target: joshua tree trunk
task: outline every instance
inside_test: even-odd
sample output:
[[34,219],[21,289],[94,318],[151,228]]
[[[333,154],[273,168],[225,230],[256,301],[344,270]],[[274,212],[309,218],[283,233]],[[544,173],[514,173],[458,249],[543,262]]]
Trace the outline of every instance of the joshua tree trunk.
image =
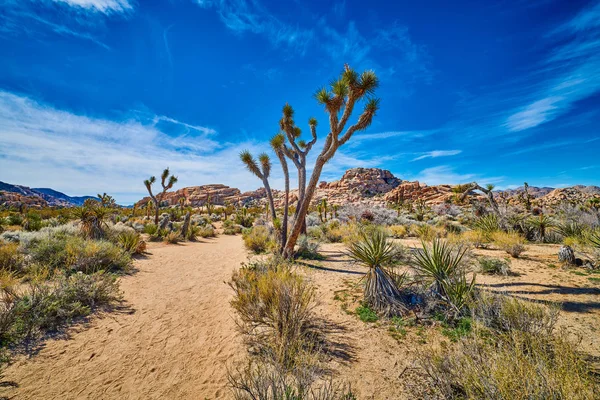
[[181,236],[185,239],[187,238],[187,233],[189,228],[191,216],[190,212],[188,211],[185,215],[184,222],[182,226]]
[[314,195],[323,167],[327,161],[320,155],[317,159],[310,180],[306,189],[304,200],[297,210],[297,217],[295,220],[284,249],[283,255],[288,258],[293,256],[295,245],[302,230],[302,223],[299,218],[304,219],[308,211],[310,203]]
[[273,222],[276,220],[277,216],[276,217],[276,212],[274,204],[274,201],[271,188],[269,183],[267,179],[263,179],[263,184],[266,190],[269,206],[271,217]]

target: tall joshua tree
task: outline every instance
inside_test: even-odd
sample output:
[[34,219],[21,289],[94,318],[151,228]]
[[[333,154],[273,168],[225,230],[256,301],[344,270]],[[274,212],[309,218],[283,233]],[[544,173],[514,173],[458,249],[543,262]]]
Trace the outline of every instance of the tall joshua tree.
[[[365,71],[359,74],[346,64],[344,69],[339,78],[331,83],[330,88],[323,87],[315,95],[317,101],[325,107],[325,111],[329,116],[329,132],[325,139],[324,145],[316,160],[310,179],[306,187],[302,203],[297,206],[296,216],[284,249],[284,255],[288,257],[293,255],[295,245],[303,227],[305,217],[319,181],[321,173],[325,164],[332,159],[338,149],[351,139],[354,133],[366,129],[371,123],[379,107],[379,99],[371,97],[374,93],[379,83],[377,76],[373,71]],[[355,123],[346,127],[356,105],[366,99],[362,112]],[[316,120],[311,120],[311,130],[316,142]],[[284,107],[284,120],[286,116]]]
[[161,180],[162,192],[155,196],[152,191],[152,186],[156,181],[155,176],[152,176],[148,179],[144,181],[144,185],[145,185],[152,200],[154,204],[155,210],[155,218],[154,223],[158,225],[160,202],[163,200],[165,193],[173,187],[175,183],[177,183],[178,178],[170,174],[169,168],[166,168],[161,175]]
[[[283,152],[294,164],[298,171],[298,199],[295,214],[295,219],[298,219],[298,213],[305,198],[306,182],[306,159],[308,154],[317,140],[317,132],[316,134],[317,120],[314,118],[310,118],[309,123],[312,139],[308,142],[300,139],[301,129],[296,126],[293,118],[294,112],[293,107],[286,103],[283,109],[283,115],[280,121],[280,125],[281,131],[285,133],[290,145],[290,148],[283,143],[281,148]],[[302,220],[302,233],[306,230],[305,220]]]
[[274,222],[276,219],[276,215],[272,193],[268,179],[270,175],[271,163],[269,156],[265,153],[261,153],[258,157],[258,164],[249,151],[245,150],[240,153],[240,159],[246,166],[249,171],[262,180],[264,186],[267,194],[271,216]]
[[493,190],[495,188],[493,184],[488,184],[484,187],[480,186],[477,182],[473,182],[465,185],[458,185],[464,190],[460,199],[461,204],[465,199],[471,190],[478,190],[484,193],[486,196],[490,205],[494,211],[494,212],[498,217],[502,218],[498,205],[494,197]]
[[284,174],[284,201],[282,225],[281,226],[280,250],[282,253],[287,240],[289,196],[289,171],[286,159],[286,155],[284,153],[285,139],[283,134],[276,134],[271,140],[271,145],[279,160]]

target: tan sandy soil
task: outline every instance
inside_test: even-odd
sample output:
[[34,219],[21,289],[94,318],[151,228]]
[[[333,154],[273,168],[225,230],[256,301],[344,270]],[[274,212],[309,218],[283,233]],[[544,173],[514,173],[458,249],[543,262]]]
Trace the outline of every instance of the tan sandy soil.
[[233,291],[225,284],[234,269],[247,259],[240,237],[222,236],[217,239],[179,245],[150,244],[148,258],[134,262],[139,271],[120,280],[129,311],[105,314],[100,318],[93,318],[89,326],[76,328],[68,340],[50,340],[39,353],[28,359],[22,357],[5,371],[3,380],[16,383],[18,388],[1,388],[0,395],[18,399],[200,399],[230,398],[226,386],[226,364],[245,352],[237,333],[229,302]]
[[[311,267],[304,267],[303,271],[317,283],[320,301],[319,312],[324,318],[345,328],[336,334],[339,341],[347,345],[350,358],[334,357],[329,361],[337,379],[351,383],[353,390],[359,399],[396,399],[413,398],[404,387],[406,383],[418,388],[422,377],[416,363],[417,354],[450,341],[441,334],[440,325],[425,328],[406,327],[407,335],[397,340],[388,332],[389,324],[382,322],[363,324],[353,312],[362,294],[359,283],[366,269],[352,264],[343,254],[344,246],[340,244],[327,244],[322,247],[322,253],[329,258],[323,261],[310,261]],[[599,274],[576,275],[586,270],[579,268],[566,270],[548,265],[557,264],[558,245],[529,245],[520,259],[510,259],[511,269],[519,275],[500,277],[478,274],[477,281],[480,286],[493,291],[509,293],[522,298],[549,302],[558,305],[561,309],[558,325],[566,327],[575,339],[581,339],[581,349],[593,356],[600,356],[600,283],[594,280]],[[474,254],[500,258],[507,256],[502,250],[474,250]],[[420,241],[412,239],[400,240],[406,247],[420,247]],[[342,308],[343,302],[347,304],[347,311]]]
[[[240,236],[222,236],[204,242],[176,245],[151,244],[148,259],[136,261],[137,273],[122,279],[125,300],[132,312],[112,313],[93,319],[89,327],[81,327],[67,340],[50,340],[39,354],[29,359],[22,358],[7,369],[4,380],[17,382],[19,388],[2,388],[0,394],[22,399],[189,399],[232,398],[227,388],[226,365],[244,357],[246,351],[237,332],[229,302],[232,292],[225,282],[247,257]],[[406,327],[406,336],[393,338],[386,322],[364,323],[353,313],[362,294],[359,282],[366,270],[349,262],[343,254],[344,245],[328,244],[321,249],[327,260],[306,262],[299,270],[317,284],[319,303],[317,312],[329,328],[328,338],[334,350],[327,364],[335,380],[350,383],[358,399],[409,399],[404,383],[417,386],[422,378],[415,362],[418,353],[449,340],[441,335],[440,327]],[[490,290],[511,292],[519,297],[555,302],[562,305],[560,324],[582,337],[582,348],[593,355],[600,354],[600,342],[597,338],[600,327],[600,283],[589,279],[600,275],[579,276],[568,270],[547,266],[556,262],[557,245],[530,246],[522,259],[511,259],[511,268],[520,276],[498,277],[478,275],[478,283],[487,284]],[[504,257],[503,251],[476,249],[475,254]],[[404,245],[417,246],[418,240],[402,240]]]

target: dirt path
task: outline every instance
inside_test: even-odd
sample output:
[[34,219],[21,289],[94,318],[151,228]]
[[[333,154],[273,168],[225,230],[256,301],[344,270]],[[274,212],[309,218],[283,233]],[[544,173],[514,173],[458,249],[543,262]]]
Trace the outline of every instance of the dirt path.
[[226,364],[245,352],[237,334],[229,302],[232,292],[225,283],[247,255],[239,236],[221,236],[216,239],[181,245],[151,244],[148,259],[136,261],[137,273],[122,279],[121,286],[131,313],[112,313],[93,319],[89,326],[77,329],[68,340],[50,340],[40,352],[32,358],[19,360],[5,371],[3,381],[14,381],[19,387],[0,389],[0,395],[18,399],[201,399],[229,398],[226,386]]

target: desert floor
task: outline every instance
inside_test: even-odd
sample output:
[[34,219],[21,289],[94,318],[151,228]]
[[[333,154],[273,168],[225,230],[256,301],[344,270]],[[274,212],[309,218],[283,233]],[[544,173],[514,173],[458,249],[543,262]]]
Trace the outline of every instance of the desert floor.
[[[231,397],[227,387],[227,370],[245,357],[246,350],[237,332],[233,313],[229,305],[232,292],[226,283],[235,269],[249,258],[240,236],[220,236],[214,239],[178,245],[150,244],[148,256],[135,262],[136,272],[120,279],[125,301],[118,311],[93,317],[87,322],[69,330],[67,336],[49,339],[36,354],[20,356],[4,373],[0,396],[18,399],[214,399]],[[441,326],[407,327],[404,337],[393,337],[384,322],[367,324],[360,321],[353,312],[360,299],[359,283],[365,269],[349,263],[343,253],[344,245],[333,244],[323,246],[324,261],[307,261],[299,269],[317,284],[319,303],[317,311],[328,333],[330,374],[337,380],[349,383],[359,399],[396,399],[409,398],[406,385],[418,385],[420,380],[416,360],[420,352],[449,340],[441,335]],[[531,245],[521,259],[511,261],[511,269],[519,275],[504,277],[478,276],[478,282],[489,290],[507,292],[523,298],[554,302],[563,307],[559,323],[581,341],[582,349],[593,356],[600,357],[600,275],[554,267],[558,245]],[[476,250],[477,254],[505,257],[502,252],[495,250]],[[417,240],[402,240],[405,246],[417,246]]]

